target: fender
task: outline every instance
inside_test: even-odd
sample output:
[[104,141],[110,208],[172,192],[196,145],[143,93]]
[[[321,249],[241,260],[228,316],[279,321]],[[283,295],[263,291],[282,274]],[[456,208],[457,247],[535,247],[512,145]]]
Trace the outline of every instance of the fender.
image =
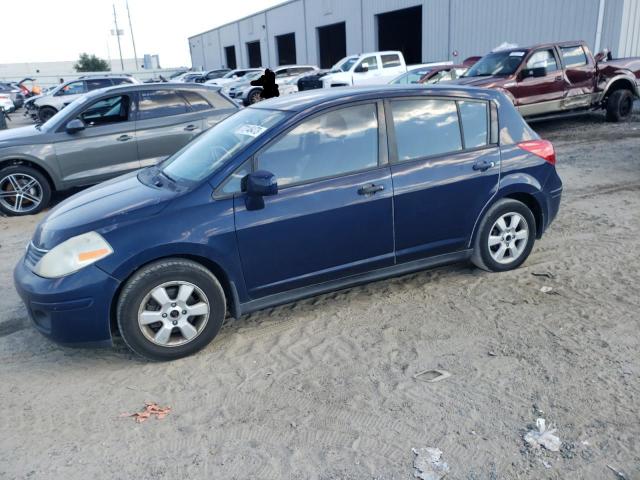
[[[11,148],[3,149],[0,155],[0,169],[6,164],[19,164],[23,162],[32,163],[45,172],[51,182],[54,190],[63,190],[63,186],[59,181],[60,176],[59,172],[54,172],[54,167],[47,162],[42,161],[38,156],[28,154],[23,151],[12,153]],[[37,148],[47,144],[36,144],[30,148]],[[55,167],[57,167],[57,162],[55,162]]]
[[514,194],[527,194],[532,196],[535,200],[541,211],[543,218],[547,218],[547,208],[545,203],[540,201],[538,197],[542,192],[542,186],[539,181],[532,176],[522,172],[516,172],[518,173],[508,174],[500,179],[497,191],[489,200],[481,210],[475,221],[467,247],[472,248],[480,221],[484,215],[497,201]]
[[609,93],[609,90],[614,83],[618,81],[623,81],[629,84],[630,89],[635,96],[638,97],[640,96],[640,92],[635,77],[631,72],[623,70],[617,70],[615,75],[613,77],[606,79],[602,79],[606,81],[599,82],[598,88],[602,91],[600,99],[601,99]]

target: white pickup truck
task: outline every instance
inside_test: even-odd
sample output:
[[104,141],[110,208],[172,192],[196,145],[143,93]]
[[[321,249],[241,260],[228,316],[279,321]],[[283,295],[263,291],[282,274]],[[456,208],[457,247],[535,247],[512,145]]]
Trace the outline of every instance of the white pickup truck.
[[407,71],[406,63],[401,52],[397,51],[382,51],[350,56],[337,63],[334,69],[339,71],[332,72],[322,77],[322,84],[323,88],[357,85],[365,85],[386,84],[394,78]]

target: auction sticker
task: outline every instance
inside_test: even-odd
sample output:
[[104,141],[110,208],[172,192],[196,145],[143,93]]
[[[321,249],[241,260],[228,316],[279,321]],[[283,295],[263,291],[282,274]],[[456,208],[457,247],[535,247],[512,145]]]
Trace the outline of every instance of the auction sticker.
[[257,125],[245,124],[236,129],[235,133],[239,135],[245,135],[250,136],[255,138],[263,133],[267,128]]
[[514,52],[510,52],[509,56],[516,57],[520,57],[524,56],[525,52],[523,51],[512,51]]

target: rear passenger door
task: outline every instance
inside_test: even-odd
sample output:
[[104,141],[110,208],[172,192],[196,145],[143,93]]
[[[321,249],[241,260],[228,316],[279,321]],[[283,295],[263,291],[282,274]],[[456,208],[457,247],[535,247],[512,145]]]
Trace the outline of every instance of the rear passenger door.
[[563,65],[565,69],[566,85],[566,96],[564,104],[564,109],[569,109],[587,106],[591,104],[592,95],[595,89],[595,66],[591,57],[582,45],[578,44],[573,46],[563,46],[559,47]]
[[497,127],[493,135],[490,131],[491,108],[488,101],[424,97],[414,97],[385,101],[385,107],[389,132],[391,168],[394,188],[394,216],[396,257],[398,263],[466,249],[475,222],[480,212],[495,192],[498,184],[500,155],[497,143]]
[[174,90],[162,89],[140,91],[138,95],[138,107],[136,125],[136,133],[139,159],[142,167],[156,164],[176,152],[202,131],[203,126],[202,113],[191,107],[185,97]]

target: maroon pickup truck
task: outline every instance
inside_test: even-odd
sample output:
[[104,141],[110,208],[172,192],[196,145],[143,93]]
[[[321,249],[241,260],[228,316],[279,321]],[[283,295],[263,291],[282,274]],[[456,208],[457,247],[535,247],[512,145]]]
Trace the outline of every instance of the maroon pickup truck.
[[619,122],[631,116],[634,100],[640,96],[640,58],[612,59],[608,52],[602,52],[594,58],[586,44],[580,41],[536,45],[523,48],[511,48],[492,52],[484,56],[460,78],[452,83],[503,90],[509,96],[522,115],[530,120],[563,114],[600,109],[605,109],[607,120]]

